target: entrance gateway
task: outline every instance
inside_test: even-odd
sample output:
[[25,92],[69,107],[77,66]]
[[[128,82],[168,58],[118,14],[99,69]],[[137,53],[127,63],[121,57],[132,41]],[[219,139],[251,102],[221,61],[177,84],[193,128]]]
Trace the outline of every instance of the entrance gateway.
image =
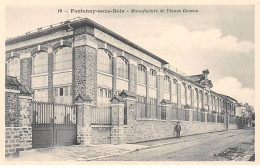
[[40,148],[58,146],[68,145],[72,145],[76,144],[77,140],[77,106],[75,105],[64,104],[60,104],[44,102],[38,102],[34,101],[32,104],[33,113],[32,124],[32,148]]

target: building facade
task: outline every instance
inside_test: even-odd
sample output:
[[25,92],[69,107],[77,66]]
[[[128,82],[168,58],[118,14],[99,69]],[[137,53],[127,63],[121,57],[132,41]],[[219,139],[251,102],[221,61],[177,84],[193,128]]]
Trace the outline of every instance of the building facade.
[[[182,114],[185,121],[185,109],[191,111],[192,119],[188,117],[187,121],[205,122],[209,121],[216,122],[220,119],[213,116],[225,116],[225,123],[220,129],[228,129],[229,125],[229,119],[236,116],[236,107],[237,101],[231,97],[212,91],[213,84],[208,77],[209,71],[204,69],[201,74],[189,76],[174,68],[166,61],[102,26],[88,19],[74,19],[76,20],[66,21],[59,24],[37,29],[36,31],[26,33],[25,35],[6,40],[6,76],[16,77],[23,86],[31,88],[34,92],[33,97],[33,101],[46,102],[54,102],[60,104],[75,104],[76,97],[90,97],[92,107],[110,107],[112,98],[116,96],[119,101],[122,97],[122,92],[127,93],[128,96],[133,97],[136,105],[135,114],[133,114],[136,125],[143,126],[146,130],[156,125],[159,130],[152,130],[156,135],[151,136],[152,132],[148,132],[146,137],[139,139],[135,137],[124,142],[135,142],[139,141],[163,138],[172,136],[172,130],[171,128],[176,120],[175,113]],[[165,132],[165,136],[158,132],[162,131],[163,123],[159,121],[170,121]],[[136,129],[131,130],[129,126],[125,132],[127,134],[142,133]],[[173,111],[162,110],[161,106],[173,108]],[[128,117],[127,124],[131,125],[129,117],[129,111],[125,110],[128,112],[123,115]],[[157,121],[149,125],[145,125],[152,121]],[[98,134],[102,130],[97,130]],[[144,124],[139,124],[143,122],[147,122]]]

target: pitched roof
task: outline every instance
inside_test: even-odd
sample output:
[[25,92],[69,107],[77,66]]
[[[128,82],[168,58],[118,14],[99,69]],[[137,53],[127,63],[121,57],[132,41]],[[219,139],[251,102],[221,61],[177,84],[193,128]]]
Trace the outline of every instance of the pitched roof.
[[24,86],[18,81],[16,77],[8,76],[6,76],[5,85],[6,88],[15,88],[20,91],[20,94],[25,95],[29,95],[33,94],[33,92],[31,88],[26,86]]
[[[46,27],[46,29],[38,28],[39,31],[35,31],[31,33],[27,33],[26,35],[19,36],[14,38],[10,38],[5,41],[5,45],[10,45],[19,42],[24,41],[42,36],[61,30],[67,30],[71,28],[71,27],[75,28],[84,26],[85,25],[93,26],[93,27],[98,29],[114,37],[119,40],[136,49],[142,52],[159,61],[164,64],[168,64],[168,62],[154,54],[141,47],[125,38],[118,34],[112,31],[93,21],[87,18],[80,18],[82,19],[67,21],[62,22],[59,24],[55,24],[55,26],[51,25],[51,26]],[[68,25],[69,23],[69,27]]]

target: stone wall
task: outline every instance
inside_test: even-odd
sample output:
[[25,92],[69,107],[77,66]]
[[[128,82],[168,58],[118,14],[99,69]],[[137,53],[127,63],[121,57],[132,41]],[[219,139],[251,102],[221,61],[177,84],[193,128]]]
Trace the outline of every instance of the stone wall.
[[6,119],[5,126],[5,156],[9,156],[18,155],[20,150],[21,151],[28,150],[32,148],[32,126],[31,128],[32,112],[31,97],[29,96],[19,96],[19,91],[17,90],[13,90],[9,92],[6,92],[5,99],[5,121]]
[[15,92],[6,92],[5,97],[5,126],[8,127],[16,127],[20,126],[20,114],[18,110],[19,98],[19,94]]
[[[177,121],[172,121],[150,120],[136,120],[136,121],[132,123],[127,128],[126,126],[125,131],[126,135],[125,135],[127,143],[131,143],[145,141],[160,139],[172,137],[176,136],[174,133],[174,128],[177,123]],[[224,131],[225,129],[224,124],[222,123],[217,123],[197,122],[181,121],[180,125],[181,125],[182,129],[181,134],[183,136],[198,134],[212,132],[220,131]]]
[[110,127],[100,126],[94,126],[96,127],[92,127],[92,144],[110,144],[111,142],[111,129]]

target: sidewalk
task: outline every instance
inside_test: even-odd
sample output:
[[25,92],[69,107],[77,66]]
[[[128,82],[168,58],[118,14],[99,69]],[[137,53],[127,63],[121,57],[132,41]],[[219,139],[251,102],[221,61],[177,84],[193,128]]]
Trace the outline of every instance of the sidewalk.
[[172,138],[150,141],[131,144],[113,145],[109,144],[95,145],[85,146],[81,145],[65,146],[60,146],[47,148],[35,149],[29,151],[25,151],[21,152],[19,157],[6,158],[6,161],[90,161],[108,157],[119,155],[135,151],[147,149],[165,145],[170,144],[179,143],[187,141],[191,141],[197,139],[199,139],[211,136],[221,135],[234,132],[237,130],[230,130],[228,131],[218,132],[201,134],[182,137],[180,138]]

